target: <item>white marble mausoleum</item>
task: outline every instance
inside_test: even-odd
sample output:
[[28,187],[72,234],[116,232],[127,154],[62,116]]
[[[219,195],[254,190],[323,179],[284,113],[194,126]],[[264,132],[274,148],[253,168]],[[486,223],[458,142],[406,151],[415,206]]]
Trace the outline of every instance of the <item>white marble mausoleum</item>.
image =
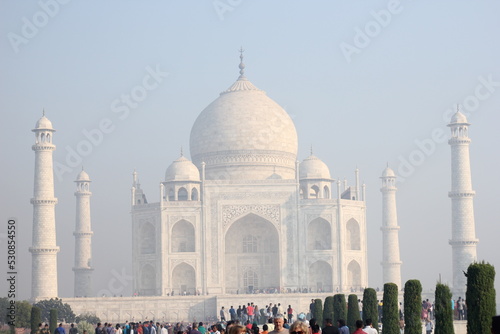
[[247,79],[241,62],[239,78],[200,113],[192,128],[190,138],[190,160],[182,154],[166,170],[164,181],[160,185],[159,194],[144,194],[138,180],[138,175],[134,172],[132,194],[133,253],[134,293],[141,296],[161,296],[185,294],[225,294],[273,291],[292,292],[296,290],[316,292],[357,291],[368,286],[365,187],[360,185],[358,170],[354,171],[356,180],[353,187],[332,178],[328,166],[313,154],[298,162],[298,137],[293,121],[283,108]]

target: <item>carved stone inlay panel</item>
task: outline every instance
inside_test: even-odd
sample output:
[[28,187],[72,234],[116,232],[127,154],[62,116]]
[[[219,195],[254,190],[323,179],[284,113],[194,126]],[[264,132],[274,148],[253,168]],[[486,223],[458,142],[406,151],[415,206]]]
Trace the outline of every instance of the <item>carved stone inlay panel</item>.
[[222,218],[224,229],[230,223],[239,217],[244,215],[248,213],[255,213],[268,219],[279,228],[280,224],[280,206],[275,204],[246,204],[244,205],[226,205],[222,206]]

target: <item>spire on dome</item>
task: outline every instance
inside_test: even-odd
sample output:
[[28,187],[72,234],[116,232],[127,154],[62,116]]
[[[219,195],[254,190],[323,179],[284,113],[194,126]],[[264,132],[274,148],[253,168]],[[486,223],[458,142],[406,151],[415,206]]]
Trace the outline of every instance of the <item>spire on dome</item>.
[[180,156],[183,157],[183,148],[181,144],[180,152]]
[[243,62],[243,57],[244,59],[243,52],[245,51],[241,46],[239,51],[240,53],[240,62],[239,66],[240,72],[239,70],[240,76],[239,78],[244,78],[244,70],[245,66]]
[[42,112],[42,116],[45,116],[45,112],[43,107]]

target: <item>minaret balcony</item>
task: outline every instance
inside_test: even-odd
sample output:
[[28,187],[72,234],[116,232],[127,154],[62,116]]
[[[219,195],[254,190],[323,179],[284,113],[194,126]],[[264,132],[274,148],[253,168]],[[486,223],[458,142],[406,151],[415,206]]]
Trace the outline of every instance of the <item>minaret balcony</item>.
[[36,144],[32,145],[32,150],[35,151],[46,151],[55,150],[56,146],[52,144],[46,143],[42,143],[44,144]]
[[472,191],[451,191],[448,193],[448,197],[453,198],[471,198],[475,196],[475,191],[470,190]]
[[478,244],[479,240],[477,239],[472,239],[468,240],[449,240],[449,244],[453,246],[474,246]]
[[453,145],[461,145],[470,144],[471,140],[470,138],[464,137],[454,137],[450,139],[449,138],[448,144]]
[[58,202],[57,198],[47,199],[38,199],[32,198],[30,201],[31,204],[36,205],[54,205],[58,203]]
[[59,252],[60,249],[57,245],[56,247],[46,248],[41,248],[31,247],[29,248],[29,252],[33,254],[55,254]]
[[400,226],[383,226],[379,229],[381,229],[381,231],[396,231],[400,230]]
[[84,237],[87,236],[92,236],[93,234],[92,230],[87,232],[73,232],[73,235],[76,236]]

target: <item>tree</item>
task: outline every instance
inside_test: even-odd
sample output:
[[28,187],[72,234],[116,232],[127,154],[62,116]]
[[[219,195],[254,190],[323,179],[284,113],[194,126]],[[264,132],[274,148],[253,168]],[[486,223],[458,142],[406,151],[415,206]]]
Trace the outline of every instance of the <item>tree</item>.
[[332,319],[332,321],[334,317],[333,304],[333,296],[329,296],[325,298],[323,316],[323,321],[325,321],[327,319]]
[[50,309],[49,314],[50,314],[49,317],[50,318],[49,323],[49,328],[50,334],[52,334],[54,333],[57,326],[58,313],[57,309]]
[[57,298],[53,298],[49,300],[42,300],[33,305],[41,308],[41,317],[44,322],[49,322],[49,314],[51,309],[56,309],[58,312],[58,319],[69,323],[75,321],[75,315],[71,308],[69,304],[65,303],[63,304],[61,299]]
[[443,284],[438,283],[436,286],[435,295],[435,334],[454,334],[453,319],[453,315],[452,311],[451,304],[452,295],[448,286]]
[[96,324],[100,322],[101,322],[99,317],[98,317],[94,314],[89,313],[86,313],[76,316],[76,318],[75,322],[78,323],[84,322],[84,321],[91,324]]
[[384,286],[383,303],[382,314],[382,319],[383,327],[382,334],[390,334],[399,333],[399,328],[398,305],[398,286],[393,283],[385,283]]
[[323,322],[323,309],[322,300],[320,299],[315,299],[315,306],[314,313],[316,320],[316,322],[320,327]]
[[347,309],[345,295],[343,294],[337,294],[333,296],[334,300],[333,299],[334,317],[334,323],[340,319],[342,319],[346,320],[347,314]]
[[41,311],[39,307],[33,306],[31,310],[31,334],[35,334],[37,331],[39,327],[38,327],[41,322]]
[[20,328],[30,328],[31,324],[30,325],[31,311],[32,307],[30,303],[26,301],[16,301],[15,306],[16,304],[16,310],[15,327]]
[[93,324],[88,322],[84,320],[83,320],[79,322],[77,326],[78,328],[78,333],[83,333],[86,329],[87,333],[91,334],[95,332],[95,328]]
[[7,312],[9,305],[9,299],[6,297],[1,297],[0,300],[0,325],[3,325],[7,323]]
[[363,297],[363,306],[362,310],[363,318],[362,320],[371,319],[374,328],[378,329],[378,303],[376,291],[372,288],[368,288],[364,290]]
[[496,314],[496,303],[495,298],[496,294],[494,288],[495,270],[493,266],[483,261],[482,263],[473,263],[469,266],[466,274],[467,280],[466,302],[467,304],[467,333],[488,333],[490,330],[492,317]]
[[347,320],[347,325],[350,329],[351,333],[355,331],[356,327],[356,321],[361,319],[360,318],[360,314],[357,295],[351,293],[348,297],[348,301]]
[[405,334],[422,334],[422,323],[420,317],[422,309],[422,299],[421,295],[422,291],[422,287],[419,280],[413,279],[414,280],[409,280],[405,283],[404,294],[404,308],[405,330]]

